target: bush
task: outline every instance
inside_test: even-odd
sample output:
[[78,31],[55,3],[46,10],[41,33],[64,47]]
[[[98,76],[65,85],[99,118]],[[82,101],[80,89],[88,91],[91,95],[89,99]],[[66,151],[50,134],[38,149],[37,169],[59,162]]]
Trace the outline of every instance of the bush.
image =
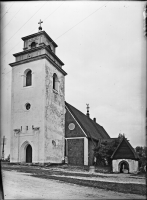
[[10,153],[7,158],[5,160],[6,162],[10,162]]

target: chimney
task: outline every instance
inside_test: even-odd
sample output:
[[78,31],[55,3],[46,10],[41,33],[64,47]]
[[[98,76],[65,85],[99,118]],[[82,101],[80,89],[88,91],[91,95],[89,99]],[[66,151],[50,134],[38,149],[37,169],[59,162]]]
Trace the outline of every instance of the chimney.
[[96,122],[96,118],[93,118],[93,121]]
[[90,106],[89,108],[89,104],[85,104],[87,105],[87,114],[85,114],[89,117],[90,117],[89,110]]

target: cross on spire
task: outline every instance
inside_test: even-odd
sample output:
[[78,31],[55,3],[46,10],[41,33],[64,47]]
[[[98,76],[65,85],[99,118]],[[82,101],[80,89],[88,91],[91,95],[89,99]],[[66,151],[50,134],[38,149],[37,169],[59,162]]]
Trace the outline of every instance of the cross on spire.
[[39,28],[38,28],[40,32],[42,30],[41,23],[43,23],[43,20],[42,22],[40,18],[40,21],[37,23],[40,24]]

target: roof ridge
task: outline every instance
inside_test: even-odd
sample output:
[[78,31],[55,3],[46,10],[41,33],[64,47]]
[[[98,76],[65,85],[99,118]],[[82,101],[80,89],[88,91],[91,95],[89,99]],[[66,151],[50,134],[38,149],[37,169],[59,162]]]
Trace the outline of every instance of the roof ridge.
[[82,112],[70,104],[65,101],[65,104],[70,111],[73,115],[79,124],[83,129],[89,138],[90,137],[91,137],[96,140],[104,138],[109,138],[107,137],[111,138],[110,137],[103,127],[97,123],[92,120],[92,119]]
[[138,158],[138,156],[134,149],[127,139],[125,138],[124,138],[129,146],[134,155],[134,156]]
[[[88,116],[82,112],[70,104],[65,101],[66,103],[67,104],[68,104],[74,108],[79,112],[81,113],[86,117]],[[92,120],[89,116],[88,119],[92,121],[93,122],[94,122],[93,119]],[[104,127],[102,126],[96,122],[95,123],[101,127]]]
[[98,132],[101,136],[103,139],[103,137],[100,131],[98,130],[97,125],[100,125],[98,124],[92,120],[91,119],[92,123]]

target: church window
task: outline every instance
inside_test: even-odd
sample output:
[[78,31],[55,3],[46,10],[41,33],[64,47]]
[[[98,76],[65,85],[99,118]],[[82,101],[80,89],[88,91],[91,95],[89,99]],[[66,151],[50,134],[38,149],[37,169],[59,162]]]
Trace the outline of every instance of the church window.
[[22,125],[21,127],[21,132],[22,130]]
[[26,130],[28,130],[28,126],[26,126]]
[[75,128],[75,124],[74,123],[70,123],[68,127],[70,131],[71,130],[74,130]]
[[31,48],[35,48],[36,47],[36,43],[34,42],[31,43]]
[[24,106],[26,106],[26,110],[29,110],[31,106],[30,103],[28,103]]
[[32,71],[29,69],[27,69],[24,73],[24,87],[31,86],[32,84]]
[[30,86],[32,81],[32,77],[31,70],[27,72],[26,77],[26,86]]
[[53,75],[53,89],[57,91],[58,91],[58,78],[55,72]]

